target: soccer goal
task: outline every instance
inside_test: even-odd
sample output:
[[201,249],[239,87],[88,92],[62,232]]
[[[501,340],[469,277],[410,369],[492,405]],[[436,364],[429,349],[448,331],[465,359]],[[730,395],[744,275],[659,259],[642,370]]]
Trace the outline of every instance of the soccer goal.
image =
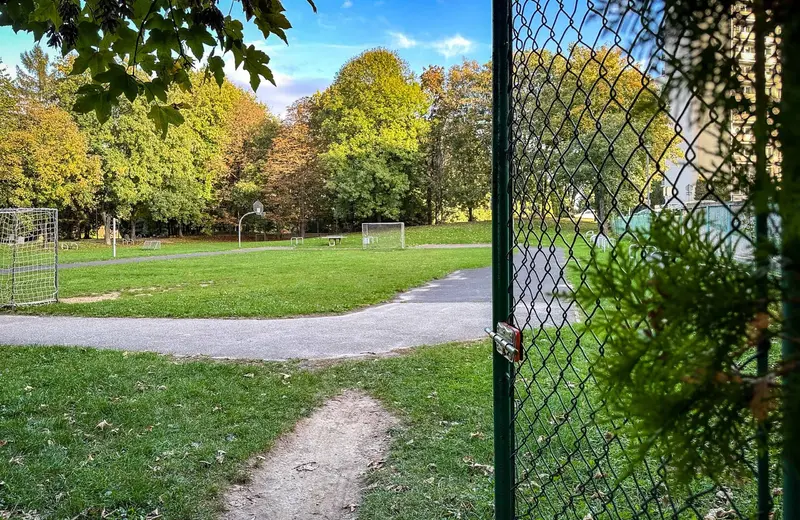
[[38,208],[12,208],[0,210],[0,307],[10,307],[55,302],[58,295],[58,211],[54,209]]
[[403,222],[393,222],[391,223],[362,223],[362,240],[363,248],[378,249],[393,249],[405,247],[405,227]]

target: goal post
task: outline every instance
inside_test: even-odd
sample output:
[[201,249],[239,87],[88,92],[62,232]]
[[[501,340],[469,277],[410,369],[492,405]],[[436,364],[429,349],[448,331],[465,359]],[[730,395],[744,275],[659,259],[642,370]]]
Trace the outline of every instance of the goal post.
[[405,247],[405,226],[403,222],[392,222],[388,223],[362,223],[362,245],[364,249],[401,249]]
[[0,208],[0,307],[10,307],[55,302],[58,296],[58,213],[57,209],[41,208]]

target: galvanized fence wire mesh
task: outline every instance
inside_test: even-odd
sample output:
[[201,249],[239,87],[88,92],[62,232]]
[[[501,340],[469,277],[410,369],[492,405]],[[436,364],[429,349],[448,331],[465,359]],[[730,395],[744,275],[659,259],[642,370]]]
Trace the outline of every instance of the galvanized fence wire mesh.
[[[580,0],[511,0],[509,21],[511,34],[509,134],[511,210],[509,225],[513,245],[512,306],[510,320],[524,331],[525,359],[513,368],[513,411],[515,483],[512,491],[517,518],[566,518],[582,520],[601,518],[765,518],[775,510],[764,491],[779,487],[779,460],[756,450],[757,431],[740,451],[751,477],[743,479],[695,481],[688,490],[671,486],[669,460],[649,458],[633,466],[638,439],[619,436],[619,422],[606,414],[606,404],[596,392],[592,365],[603,354],[606,339],[592,330],[592,318],[614,307],[614,301],[599,301],[589,308],[576,302],[573,292],[588,283],[586,273],[591,251],[615,258],[627,255],[647,261],[646,238],[653,223],[675,213],[701,222],[702,236],[720,250],[732,251],[741,262],[753,262],[756,240],[774,240],[781,226],[777,217],[768,215],[769,233],[756,237],[757,147],[766,159],[761,174],[780,175],[780,152],[772,134],[772,115],[780,95],[780,78],[774,34],[757,34],[763,44],[755,45],[753,4],[724,2],[721,12],[707,14],[723,26],[722,37],[693,47],[682,27],[668,27],[669,20],[643,16],[631,4]],[[699,88],[690,86],[700,51],[715,45],[722,65],[732,71],[724,82]],[[755,349],[742,360],[741,371],[756,373],[758,359],[768,354]],[[631,324],[643,322],[647,316],[630,316]]]

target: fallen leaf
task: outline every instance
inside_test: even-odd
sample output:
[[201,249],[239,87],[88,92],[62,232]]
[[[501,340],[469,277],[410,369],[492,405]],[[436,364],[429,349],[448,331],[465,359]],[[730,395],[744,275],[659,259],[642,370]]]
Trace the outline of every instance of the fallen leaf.
[[113,424],[109,422],[104,419],[99,423],[96,426],[97,429],[104,430],[112,425]]
[[299,472],[308,472],[313,471],[317,469],[317,462],[315,461],[311,461],[309,462],[301,464],[297,466],[296,465],[294,469]]
[[380,460],[375,460],[368,463],[368,469],[375,470],[381,469],[385,464],[386,460],[384,459],[378,459]]
[[6,440],[0,440],[0,447],[3,447],[8,444],[8,441]]
[[255,376],[255,374],[253,373],[247,373],[242,377],[250,378],[254,378]]

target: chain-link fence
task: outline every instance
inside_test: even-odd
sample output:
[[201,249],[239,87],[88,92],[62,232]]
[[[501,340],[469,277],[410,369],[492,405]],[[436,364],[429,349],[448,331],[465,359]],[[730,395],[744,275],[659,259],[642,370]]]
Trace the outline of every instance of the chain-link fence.
[[[710,295],[708,280],[721,275],[710,267],[724,258],[757,272],[776,274],[782,268],[766,251],[779,247],[782,228],[771,186],[780,178],[783,157],[775,128],[781,94],[780,37],[771,10],[758,1],[709,3],[684,12],[692,15],[679,24],[681,1],[639,2],[576,0],[495,0],[495,188],[495,322],[509,322],[522,331],[521,360],[495,355],[495,401],[497,476],[497,518],[577,519],[620,518],[778,518],[781,514],[782,477],[779,427],[750,420],[735,447],[741,469],[704,474],[702,466],[690,481],[673,479],[684,453],[665,454],[642,450],[650,442],[626,427],[630,419],[608,409],[608,381],[598,381],[597,367],[606,363],[615,333],[599,325],[628,310],[626,326],[640,334],[657,334],[660,326],[652,315],[635,315],[638,295],[629,303],[612,292],[586,298],[594,290],[592,272],[624,274],[641,272],[645,265],[651,273],[699,252],[709,255],[681,282],[688,293]],[[780,339],[763,333],[737,354],[733,370],[742,377],[759,378],[780,354]],[[684,253],[667,254],[654,243],[660,223],[691,231]],[[752,296],[767,314],[767,274]],[[709,62],[720,70],[707,72]]]

